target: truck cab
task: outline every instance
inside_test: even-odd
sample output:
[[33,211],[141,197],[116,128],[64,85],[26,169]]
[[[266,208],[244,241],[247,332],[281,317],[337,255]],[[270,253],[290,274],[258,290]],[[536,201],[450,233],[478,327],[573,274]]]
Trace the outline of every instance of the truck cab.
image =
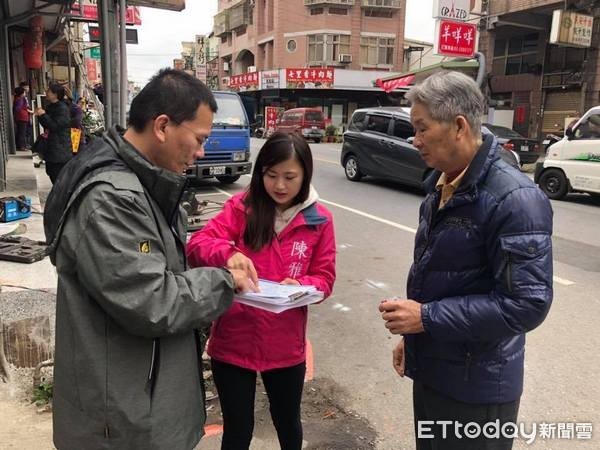
[[600,106],[596,106],[587,111],[576,123],[565,130],[565,135],[562,139],[548,147],[546,156],[543,162],[537,163],[534,180],[549,198],[557,200],[563,198],[570,192],[586,192],[595,196],[600,196]]
[[215,91],[213,94],[219,108],[214,115],[211,134],[207,139],[204,146],[205,156],[186,169],[186,175],[191,182],[214,177],[224,184],[230,184],[236,182],[242,175],[251,173],[252,164],[250,160],[250,128],[248,118],[241,99],[237,93],[231,92]]

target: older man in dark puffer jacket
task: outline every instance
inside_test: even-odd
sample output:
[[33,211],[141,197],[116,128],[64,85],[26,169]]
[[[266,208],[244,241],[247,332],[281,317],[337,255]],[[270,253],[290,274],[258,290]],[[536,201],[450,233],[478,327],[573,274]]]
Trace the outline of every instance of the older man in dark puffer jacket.
[[[405,335],[394,351],[394,366],[400,375],[407,375],[414,380],[413,395],[417,449],[487,450],[512,448],[512,437],[499,433],[495,438],[483,432],[485,424],[501,425],[516,422],[523,385],[525,333],[537,327],[547,315],[552,299],[552,211],[549,201],[531,180],[499,157],[500,147],[492,135],[480,135],[483,98],[475,82],[465,75],[455,72],[439,72],[410,90],[406,97],[412,102],[411,120],[415,128],[414,143],[427,165],[436,169],[427,182],[428,194],[421,206],[419,224],[415,242],[414,261],[409,274],[407,290],[408,300],[386,301],[379,306],[390,333]],[[467,437],[463,427],[470,422],[472,438]]]

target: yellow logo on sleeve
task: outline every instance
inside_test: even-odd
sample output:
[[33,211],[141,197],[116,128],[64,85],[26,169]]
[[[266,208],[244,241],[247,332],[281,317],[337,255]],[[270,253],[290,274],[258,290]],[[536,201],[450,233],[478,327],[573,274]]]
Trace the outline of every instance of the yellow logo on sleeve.
[[150,241],[146,240],[139,243],[139,251],[142,253],[150,253],[151,251],[150,245]]

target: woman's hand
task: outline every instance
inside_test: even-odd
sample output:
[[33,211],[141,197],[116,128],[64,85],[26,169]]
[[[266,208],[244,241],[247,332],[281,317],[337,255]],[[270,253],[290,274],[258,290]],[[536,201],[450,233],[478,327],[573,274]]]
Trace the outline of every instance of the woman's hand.
[[300,285],[300,284],[297,280],[289,278],[286,278],[280,282],[280,284],[285,285]]
[[46,112],[43,108],[39,107],[35,109],[34,114],[39,117],[40,116],[45,114]]
[[258,279],[257,272],[252,261],[250,259],[240,252],[235,252],[227,261],[225,266],[229,269],[234,269],[241,270],[245,272],[247,277],[253,284],[258,289]]

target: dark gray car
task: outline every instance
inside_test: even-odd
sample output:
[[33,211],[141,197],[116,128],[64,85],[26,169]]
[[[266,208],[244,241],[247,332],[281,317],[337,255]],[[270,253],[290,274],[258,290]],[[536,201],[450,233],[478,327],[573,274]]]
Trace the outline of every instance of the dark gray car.
[[358,109],[353,114],[348,129],[344,134],[344,138],[341,156],[341,163],[345,170],[346,177],[352,181],[358,181],[367,175],[388,179],[412,186],[421,187],[424,180],[431,170],[421,158],[418,151],[411,143],[414,136],[414,130],[410,122],[410,117],[402,107],[381,107],[375,108]]

